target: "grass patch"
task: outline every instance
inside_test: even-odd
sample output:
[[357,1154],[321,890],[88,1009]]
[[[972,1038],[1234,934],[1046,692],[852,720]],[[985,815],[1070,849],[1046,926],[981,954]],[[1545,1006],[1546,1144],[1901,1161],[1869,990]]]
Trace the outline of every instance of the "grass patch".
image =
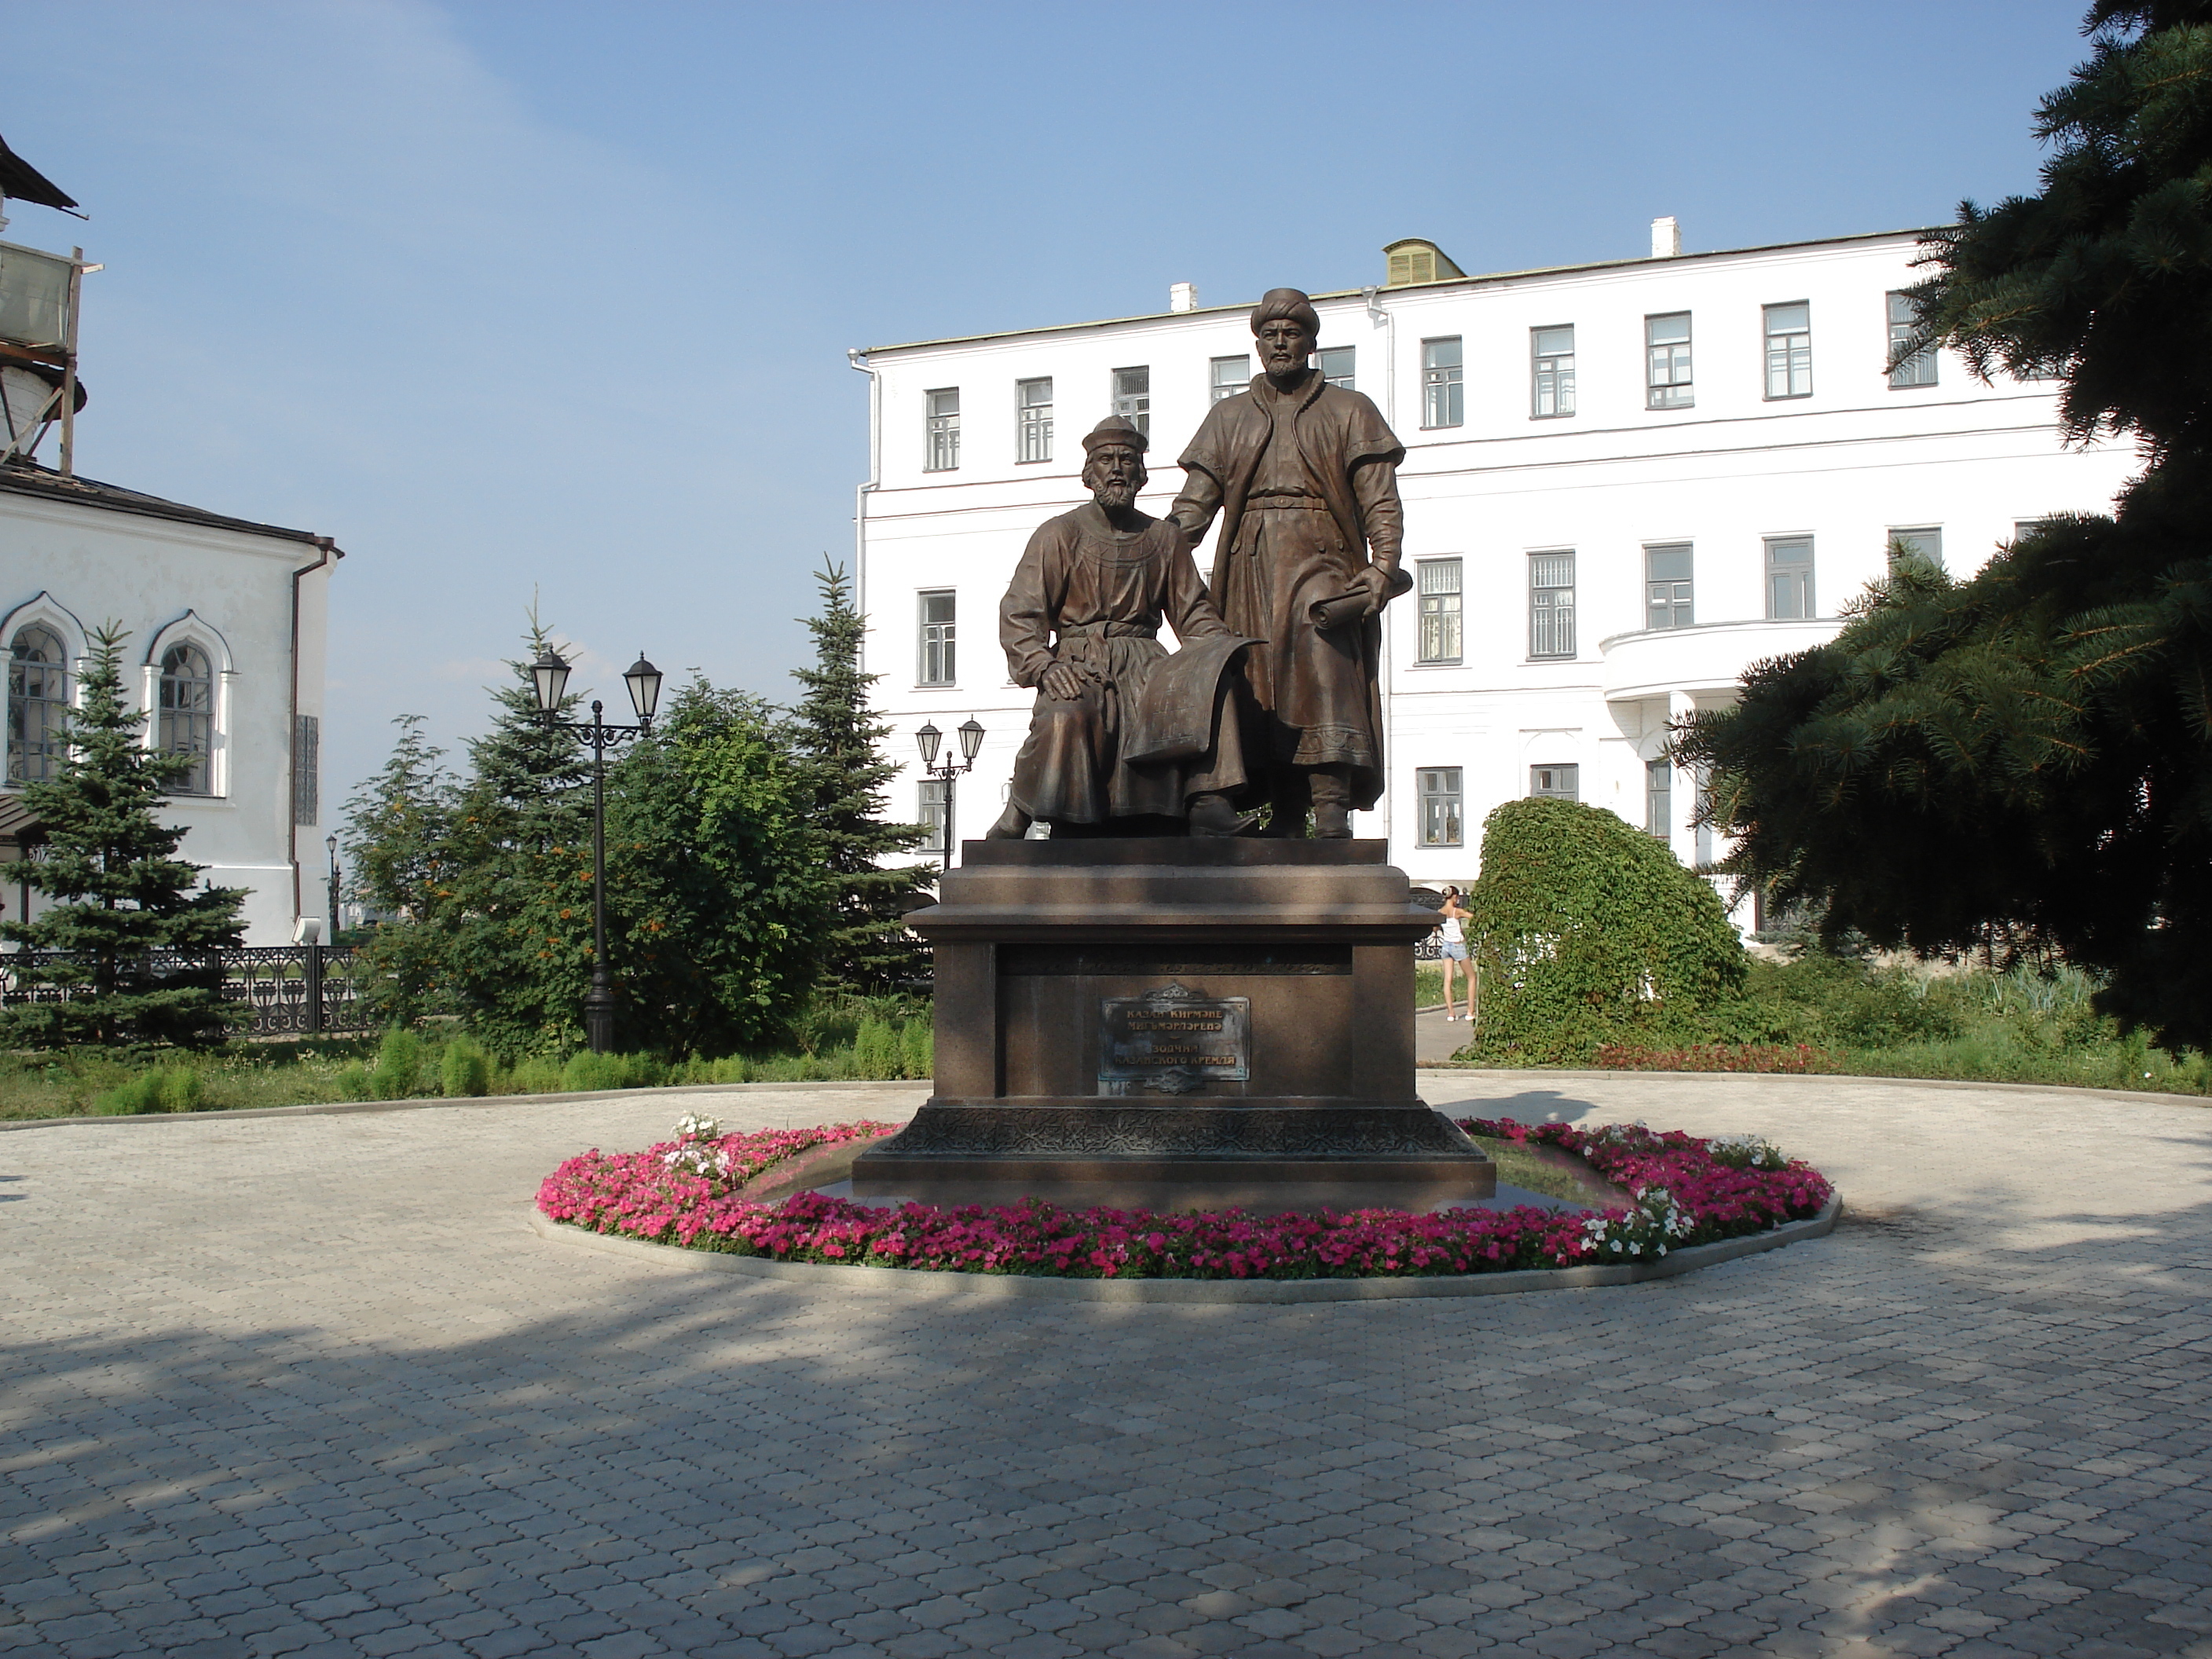
[[1480,1136],[1470,1137],[1495,1164],[1499,1182],[1570,1203],[1595,1205],[1620,1201],[1602,1176],[1585,1164],[1582,1172],[1573,1171],[1540,1156],[1524,1143]]

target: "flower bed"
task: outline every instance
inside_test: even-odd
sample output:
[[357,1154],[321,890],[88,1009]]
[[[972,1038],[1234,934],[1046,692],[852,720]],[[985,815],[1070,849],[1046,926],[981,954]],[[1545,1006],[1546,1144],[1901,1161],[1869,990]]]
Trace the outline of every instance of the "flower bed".
[[1667,1049],[1610,1043],[1599,1048],[1595,1059],[1600,1068],[1650,1071],[1784,1073],[1833,1073],[1841,1068],[1842,1057],[1834,1052],[1802,1044],[1788,1046],[1714,1043]]
[[1418,1213],[1382,1210],[1253,1216],[1237,1211],[1181,1215],[1107,1209],[1067,1211],[1034,1200],[1015,1206],[942,1208],[913,1203],[895,1210],[803,1192],[773,1204],[745,1200],[736,1188],[775,1163],[816,1146],[879,1135],[893,1126],[864,1123],[724,1135],[710,1120],[685,1119],[675,1140],[629,1154],[587,1153],[566,1161],[542,1184],[537,1204],[550,1220],[645,1241],[785,1261],[952,1272],[1096,1278],[1296,1279],[1452,1274],[1583,1266],[1664,1255],[1671,1249],[1757,1233],[1817,1214],[1832,1194],[1822,1176],[1759,1141],[1713,1140],[1625,1126],[1587,1133],[1567,1126],[1465,1121],[1462,1127],[1478,1135],[1544,1144],[1578,1154],[1634,1196],[1632,1204],[1583,1215],[1531,1207]]

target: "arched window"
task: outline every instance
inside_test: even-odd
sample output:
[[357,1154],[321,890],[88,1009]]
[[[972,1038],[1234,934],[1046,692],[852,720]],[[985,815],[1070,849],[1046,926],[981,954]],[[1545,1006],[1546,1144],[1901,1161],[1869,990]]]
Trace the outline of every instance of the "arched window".
[[205,795],[212,793],[211,763],[215,683],[207,655],[195,645],[179,644],[163,653],[160,680],[157,743],[161,750],[193,756],[192,769],[172,787],[173,793]]
[[51,778],[59,771],[64,753],[64,715],[69,702],[66,651],[59,636],[48,627],[33,623],[17,630],[9,653],[8,696],[8,778],[13,781],[30,781]]

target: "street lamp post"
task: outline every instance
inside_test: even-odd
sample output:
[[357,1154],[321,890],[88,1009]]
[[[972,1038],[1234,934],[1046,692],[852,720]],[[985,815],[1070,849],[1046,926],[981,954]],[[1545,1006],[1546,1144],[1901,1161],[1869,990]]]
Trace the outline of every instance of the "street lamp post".
[[565,732],[593,754],[593,914],[594,943],[592,985],[584,1000],[583,1012],[588,1046],[593,1053],[607,1053],[612,1043],[615,998],[607,964],[605,902],[604,789],[605,752],[649,732],[664,677],[643,655],[623,675],[638,722],[631,726],[611,725],[603,720],[604,704],[596,699],[591,703],[592,719],[588,723],[558,720],[571,667],[568,661],[550,645],[532,668],[538,708],[549,730]]
[[329,855],[328,897],[330,921],[330,937],[328,942],[335,945],[340,928],[340,894],[341,868],[337,856],[338,837],[333,834],[326,837],[325,845]]
[[956,763],[949,755],[942,764],[936,760],[944,736],[933,723],[926,723],[916,733],[924,775],[943,781],[945,787],[945,866],[949,870],[955,862],[957,850],[955,778],[971,770],[985,734],[984,728],[971,716],[956,730],[963,758]]

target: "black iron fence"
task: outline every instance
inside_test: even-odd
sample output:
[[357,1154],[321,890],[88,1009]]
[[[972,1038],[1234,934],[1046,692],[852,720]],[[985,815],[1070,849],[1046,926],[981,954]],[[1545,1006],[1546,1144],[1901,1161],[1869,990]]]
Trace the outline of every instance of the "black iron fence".
[[[302,945],[271,947],[240,947],[199,954],[158,952],[149,963],[154,978],[204,975],[211,963],[221,966],[221,996],[250,1012],[245,1034],[264,1036],[362,1032],[375,1029],[377,1023],[361,996],[357,975],[367,970],[350,948]],[[89,987],[26,981],[25,970],[70,961],[67,952],[20,951],[0,954],[0,1006],[67,1001],[91,995]]]

